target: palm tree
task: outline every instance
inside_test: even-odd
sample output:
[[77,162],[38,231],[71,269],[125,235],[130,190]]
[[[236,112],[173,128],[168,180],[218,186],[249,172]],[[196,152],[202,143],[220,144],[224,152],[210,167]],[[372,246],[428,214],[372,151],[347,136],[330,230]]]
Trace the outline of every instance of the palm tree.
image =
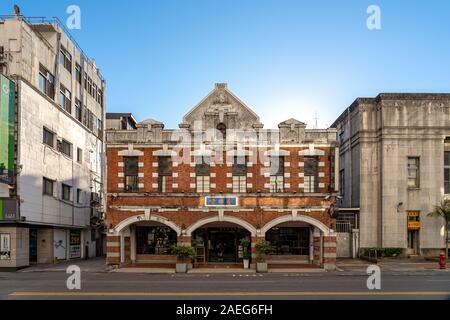
[[445,232],[446,257],[448,257],[449,251],[449,240],[448,231],[449,233],[448,227],[450,220],[450,200],[442,200],[439,205],[435,205],[434,208],[433,212],[428,213],[428,216],[432,217],[443,218],[445,222],[444,228]]

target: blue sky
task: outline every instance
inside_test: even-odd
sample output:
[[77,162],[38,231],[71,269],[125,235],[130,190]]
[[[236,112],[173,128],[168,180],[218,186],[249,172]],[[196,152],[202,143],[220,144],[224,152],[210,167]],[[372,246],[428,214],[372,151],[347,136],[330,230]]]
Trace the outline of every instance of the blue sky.
[[[89,57],[94,57],[107,82],[107,112],[131,112],[140,120],[151,117],[164,122],[167,128],[176,128],[183,115],[209,93],[216,82],[227,82],[231,90],[259,115],[266,128],[275,128],[278,123],[291,117],[297,118],[312,127],[316,111],[319,127],[329,126],[340,113],[358,97],[376,95],[380,92],[450,92],[450,1],[399,1],[344,1],[226,0],[150,0],[144,1],[86,0],[6,0],[0,8],[0,14],[11,14],[14,2],[20,6],[23,16],[57,16],[63,21],[67,20],[66,8],[73,3],[81,8],[81,30],[72,30],[72,34]],[[367,7],[376,3],[381,9],[381,30],[370,30],[366,27]]]

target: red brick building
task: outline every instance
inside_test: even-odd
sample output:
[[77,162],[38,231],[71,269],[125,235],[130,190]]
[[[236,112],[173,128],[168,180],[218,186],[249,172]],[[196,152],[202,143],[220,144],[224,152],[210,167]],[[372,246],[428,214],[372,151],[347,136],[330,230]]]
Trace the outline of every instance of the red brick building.
[[269,267],[284,264],[313,264],[329,269],[335,268],[336,246],[334,207],[336,192],[337,148],[335,129],[306,129],[306,124],[292,118],[279,124],[278,129],[264,129],[257,115],[229,91],[226,84],[216,84],[214,90],[183,117],[178,129],[164,129],[164,124],[152,119],[137,123],[131,114],[107,114],[107,224],[108,228],[107,259],[109,264],[174,262],[174,257],[169,254],[169,247],[175,243],[190,244],[195,240],[199,263],[242,263],[241,238],[251,239],[251,247],[264,238],[272,244],[273,252],[268,259]]

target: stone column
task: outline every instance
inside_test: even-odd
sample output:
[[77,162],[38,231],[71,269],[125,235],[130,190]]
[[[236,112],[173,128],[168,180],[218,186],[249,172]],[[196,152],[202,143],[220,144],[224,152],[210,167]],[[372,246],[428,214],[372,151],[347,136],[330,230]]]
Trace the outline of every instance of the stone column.
[[323,265],[326,270],[335,270],[336,268],[336,234],[334,233],[323,237],[324,242],[323,243]]
[[255,249],[256,244],[261,242],[265,240],[265,235],[261,235],[257,236],[252,236],[251,239],[251,263],[249,267],[252,269],[255,269],[256,267],[256,262],[257,256],[256,247]]
[[124,236],[124,259],[125,263],[130,263],[131,261],[131,245],[130,236],[128,235],[126,236]]
[[190,246],[191,244],[191,236],[183,235],[179,235],[177,238],[177,244],[180,245]]
[[120,232],[120,262],[121,264],[125,262],[125,258],[124,249],[125,251],[124,237],[123,232]]
[[107,255],[107,264],[110,265],[118,265],[120,262],[120,236],[115,234],[108,234],[107,237],[106,249]]
[[321,266],[322,263],[321,258],[321,233],[320,229],[319,229],[315,227],[313,233],[313,264],[320,266]]
[[131,263],[136,263],[136,228],[134,225],[130,227],[130,251]]

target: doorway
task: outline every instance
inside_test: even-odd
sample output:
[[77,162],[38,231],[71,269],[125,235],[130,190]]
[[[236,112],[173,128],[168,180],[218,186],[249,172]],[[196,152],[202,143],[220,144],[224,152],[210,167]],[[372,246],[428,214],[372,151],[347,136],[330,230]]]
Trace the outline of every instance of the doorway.
[[204,248],[206,255],[205,262],[216,263],[237,263],[242,262],[243,255],[242,254],[243,250],[240,244],[240,240],[245,238],[249,240],[251,239],[250,234],[247,230],[236,227],[210,227],[208,228],[201,228],[194,232],[193,237],[198,243],[197,248]]
[[408,247],[410,254],[411,254],[415,255],[419,253],[419,231],[417,230],[408,230]]
[[29,229],[29,263],[32,264],[36,264],[37,262],[37,229]]

